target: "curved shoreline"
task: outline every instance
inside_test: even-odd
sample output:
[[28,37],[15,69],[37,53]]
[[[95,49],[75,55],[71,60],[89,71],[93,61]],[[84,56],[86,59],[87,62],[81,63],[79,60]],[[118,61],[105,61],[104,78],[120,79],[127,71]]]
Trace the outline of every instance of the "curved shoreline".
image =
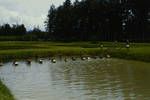
[[[105,50],[94,48],[96,49],[80,49],[76,51],[72,49],[71,50],[69,49],[64,50],[66,51],[62,50],[51,50],[47,49],[46,51],[46,49],[36,50],[29,50],[21,51],[20,53],[20,50],[18,51],[15,50],[15,51],[12,50],[11,52],[7,53],[3,53],[3,55],[2,57],[1,55],[1,59],[5,60],[5,61],[9,60],[8,61],[15,59],[24,59],[31,58],[44,57],[61,56],[59,55],[66,56],[81,56],[81,55],[85,56],[89,55],[90,56],[105,56],[105,58],[107,54],[111,55],[111,57],[124,59],[131,60],[135,60],[147,62],[150,62],[150,55],[145,54],[145,55],[138,53],[133,53],[131,48],[131,52],[129,49],[129,51],[125,49],[120,50],[110,49],[112,50],[108,49],[103,49]],[[12,95],[10,90],[0,81],[0,99],[5,100],[14,100],[14,99],[13,95]],[[2,56],[2,53],[0,52],[1,54]]]
[[97,48],[80,48],[76,49],[72,48],[67,48],[69,49],[37,49],[21,50],[12,50],[8,52],[9,51],[3,51],[2,53],[0,49],[0,60],[2,61],[6,61],[23,59],[34,58],[38,58],[53,57],[66,56],[64,57],[69,56],[67,57],[76,56],[97,56],[106,57],[106,56],[108,53],[111,57],[124,59],[129,60],[135,60],[139,61],[150,62],[150,53],[144,52],[134,52],[136,51],[132,48],[128,50],[124,48],[122,49],[109,49],[111,48],[103,49],[104,50]]
[[[66,43],[48,42],[19,42],[21,41],[11,42],[7,41],[5,42],[0,42],[0,64],[2,61],[2,63],[6,61],[15,60],[25,59],[32,58],[37,58],[44,57],[42,58],[48,57],[52,57],[57,56],[55,57],[63,56],[67,57],[76,56],[95,56],[106,57],[106,56],[108,53],[111,57],[124,59],[131,60],[135,60],[147,62],[150,62],[150,44],[130,44],[132,45],[131,48],[128,49],[124,47],[125,45],[125,43],[120,43],[116,44],[119,46],[114,46],[113,43],[104,43],[104,47],[102,48],[100,48],[98,43],[82,42]],[[1,82],[0,83],[0,100],[2,97],[2,100],[14,100],[14,98],[8,88]]]
[[39,58],[54,57],[61,56],[59,55],[64,56],[70,57],[73,56],[97,56],[106,57],[107,53],[108,54],[112,56],[110,57],[123,59],[130,60],[135,60],[139,61],[150,62],[150,55],[146,55],[145,53],[145,55],[132,53],[122,52],[122,51],[120,52],[116,51],[114,52],[110,51],[112,52],[107,52],[101,53],[102,51],[98,51],[101,52],[98,54],[93,51],[91,51],[87,53],[77,53],[79,52],[72,54],[72,51],[69,52],[71,53],[68,52],[56,54],[56,53],[49,51],[44,51],[42,52],[38,52],[33,54],[30,52],[24,52],[24,55],[18,55],[14,56],[13,57],[14,53],[11,54],[13,55],[1,56],[1,61],[5,62],[6,61],[16,60],[17,58],[17,60],[21,59],[25,59],[32,58],[30,59],[34,58],[32,59]]
[[15,100],[12,94],[11,93],[11,92],[1,81],[0,79],[0,100]]

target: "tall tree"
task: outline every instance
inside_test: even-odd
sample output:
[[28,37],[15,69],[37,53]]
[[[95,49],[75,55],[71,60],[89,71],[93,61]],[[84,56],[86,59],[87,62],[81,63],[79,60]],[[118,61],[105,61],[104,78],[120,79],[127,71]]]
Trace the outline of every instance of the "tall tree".
[[47,18],[48,18],[45,23],[46,25],[46,31],[48,31],[50,35],[51,39],[53,36],[55,31],[56,25],[56,10],[54,5],[51,5],[50,10],[49,10]]

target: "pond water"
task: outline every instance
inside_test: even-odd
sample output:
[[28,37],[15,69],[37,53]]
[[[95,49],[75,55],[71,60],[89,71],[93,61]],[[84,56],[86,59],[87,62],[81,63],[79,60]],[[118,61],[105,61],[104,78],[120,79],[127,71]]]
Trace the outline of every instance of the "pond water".
[[116,59],[95,59],[83,61],[79,60],[73,61],[69,60],[68,62],[61,61],[57,61],[57,63],[51,63],[49,60],[45,59],[42,65],[35,61],[32,61],[31,65],[27,65],[24,61],[20,61],[18,66],[13,66],[11,61],[7,63],[2,67],[0,67],[0,78],[12,92],[17,100],[150,100],[150,63],[146,63],[142,62],[132,61]]

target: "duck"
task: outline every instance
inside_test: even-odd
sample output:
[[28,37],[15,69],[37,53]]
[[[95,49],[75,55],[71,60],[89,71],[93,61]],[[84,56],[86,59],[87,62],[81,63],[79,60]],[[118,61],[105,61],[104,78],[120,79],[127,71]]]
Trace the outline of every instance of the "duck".
[[42,58],[41,60],[40,58],[39,63],[42,64],[43,62]]
[[92,57],[87,57],[88,60],[92,59],[90,58]]
[[20,64],[16,61],[13,61],[13,65],[18,66]]
[[31,64],[31,60],[29,59],[27,59],[27,64]]
[[130,48],[130,45],[128,44],[126,44],[126,48]]
[[108,54],[105,56],[108,58],[112,57]]
[[75,57],[71,57],[72,61],[75,61],[77,59]]
[[94,59],[97,59],[97,57],[95,56],[91,57]]
[[81,60],[86,60],[86,57],[81,57]]
[[51,59],[52,64],[53,63],[56,63],[56,59],[52,58],[54,59]]
[[67,58],[65,56],[64,61],[67,62]]
[[98,57],[101,59],[104,57],[101,55]]

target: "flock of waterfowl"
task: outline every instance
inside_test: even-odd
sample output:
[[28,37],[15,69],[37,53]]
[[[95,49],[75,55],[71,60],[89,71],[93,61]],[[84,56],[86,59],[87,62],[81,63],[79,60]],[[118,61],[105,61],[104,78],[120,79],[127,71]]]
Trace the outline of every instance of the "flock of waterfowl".
[[[111,57],[108,53],[105,57],[99,56],[83,56],[79,57],[80,59],[84,61],[85,60],[95,59],[100,58],[110,58]],[[70,59],[73,61],[76,61],[78,57],[70,57],[72,58],[67,57],[61,58],[63,57],[59,58],[62,60],[63,58],[65,63],[66,62]],[[16,60],[14,60],[12,64],[15,66],[18,66],[19,64],[20,63]],[[32,59],[27,59],[26,62],[29,66],[30,65],[32,61]],[[54,58],[52,58],[48,60],[52,61],[50,62],[52,63],[56,63],[56,59]],[[37,60],[39,64],[43,64],[43,59],[39,59]],[[0,66],[3,66],[5,64],[1,62],[0,61]]]
[[[81,58],[80,56],[81,60],[88,60],[92,58],[94,59],[99,58],[96,56],[81,56]],[[20,63],[16,60],[14,60],[13,63],[14,66],[18,66],[19,64]],[[127,49],[130,48],[130,45],[128,40],[127,39],[126,46]],[[51,61],[51,63],[56,63],[56,59],[54,58],[50,59]],[[31,59],[27,59],[26,62],[27,64],[31,64],[32,60],[31,62]],[[77,60],[77,57],[71,57],[72,61],[73,61]],[[37,61],[41,64],[44,62],[42,61],[44,60],[40,59]],[[108,53],[106,56],[106,58],[110,58],[111,57]],[[67,57],[64,57],[64,61],[67,62],[68,58],[67,60]],[[100,46],[102,49],[104,47],[102,43]],[[3,66],[4,65],[1,61],[0,64],[0,66]],[[60,57],[61,60],[62,58],[62,56],[58,56]],[[104,58],[101,56],[98,57],[100,58]]]

